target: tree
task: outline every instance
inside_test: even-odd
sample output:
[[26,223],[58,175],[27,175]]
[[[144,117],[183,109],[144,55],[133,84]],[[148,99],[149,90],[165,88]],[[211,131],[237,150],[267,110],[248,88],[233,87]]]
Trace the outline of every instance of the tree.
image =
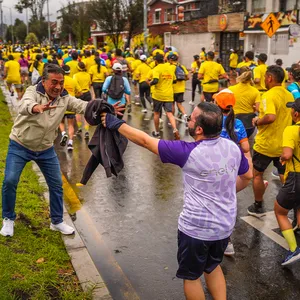
[[122,32],[125,28],[127,24],[127,18],[126,5],[125,1],[119,0],[94,0],[90,2],[90,8],[89,6],[90,15],[98,24],[102,31],[106,32],[113,42],[115,47],[118,48],[119,44],[119,38]]
[[30,20],[29,25],[30,30],[35,33],[40,40],[42,40],[48,36],[47,26],[47,22],[45,21],[45,17],[43,16],[43,12],[44,6],[47,0],[19,0],[16,6],[14,7],[16,8],[18,12],[22,13],[25,9],[29,9],[31,12],[31,16]]
[[61,13],[61,39],[65,41],[70,34],[73,41],[78,44],[78,47],[82,47],[84,43],[86,43],[88,39],[90,31],[90,25],[91,19],[89,13],[87,4],[85,2],[77,3],[73,2],[73,3],[69,2],[67,6],[62,8]]
[[21,20],[17,18],[15,21],[14,28],[14,34],[17,40],[22,43],[24,42],[27,34],[27,28],[25,23]]
[[28,44],[38,44],[39,42],[37,37],[34,33],[30,32],[30,34],[29,32],[25,39],[25,42]]
[[128,0],[125,2],[126,6],[126,10],[128,29],[127,42],[125,48],[129,47],[130,46],[130,42],[134,34],[139,32],[142,30],[143,26],[143,0]]

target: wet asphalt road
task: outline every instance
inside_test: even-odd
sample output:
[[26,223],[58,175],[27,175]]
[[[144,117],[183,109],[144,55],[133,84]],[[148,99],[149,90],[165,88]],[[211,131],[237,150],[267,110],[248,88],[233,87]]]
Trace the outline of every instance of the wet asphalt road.
[[[101,240],[100,245],[93,237],[80,211],[77,212],[78,218],[75,224],[81,233],[94,260],[114,299],[136,299],[131,292],[135,291],[140,299],[151,300],[175,300],[184,299],[182,281],[175,278],[177,267],[177,220],[183,204],[183,189],[180,169],[175,166],[162,164],[157,156],[130,142],[124,156],[125,168],[118,177],[107,178],[103,169],[100,165],[86,186],[79,189],[74,185],[80,181],[83,170],[90,156],[85,139],[75,138],[73,153],[69,153],[57,144],[56,149],[61,162],[62,171],[82,202],[82,207],[92,221]],[[224,258],[222,266],[227,281],[228,299],[237,300],[273,299],[280,300],[300,299],[300,280],[299,263],[287,268],[282,268],[280,264],[286,252],[281,246],[240,218],[247,216],[247,208],[253,201],[253,188],[249,187],[238,194],[238,215],[237,222],[232,238],[236,253],[233,258]],[[139,106],[133,106],[132,116],[124,115],[127,123],[150,134],[153,129],[152,113],[142,114]],[[280,185],[278,180],[271,176],[271,167],[266,174],[269,184],[265,197],[265,203],[268,210],[272,212],[274,200]],[[165,120],[163,138],[172,139],[172,129],[167,125],[166,116]],[[184,124],[179,123],[180,134],[184,140],[192,140],[188,136]],[[192,109],[188,104],[191,92],[187,90],[185,106],[189,115]],[[124,282],[131,284],[130,291],[123,287]],[[117,265],[110,260],[115,258]]]

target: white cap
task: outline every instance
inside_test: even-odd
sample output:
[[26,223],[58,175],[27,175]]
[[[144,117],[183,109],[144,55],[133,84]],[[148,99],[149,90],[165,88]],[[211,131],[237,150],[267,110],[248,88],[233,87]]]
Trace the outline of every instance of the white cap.
[[127,47],[126,50],[127,51],[129,51],[131,49]]
[[121,64],[119,63],[114,63],[112,68],[113,70],[117,70],[122,71],[123,69]]
[[140,58],[140,60],[145,61],[147,60],[147,56],[145,55],[141,55]]
[[234,52],[234,49],[231,48],[230,51],[233,52]]

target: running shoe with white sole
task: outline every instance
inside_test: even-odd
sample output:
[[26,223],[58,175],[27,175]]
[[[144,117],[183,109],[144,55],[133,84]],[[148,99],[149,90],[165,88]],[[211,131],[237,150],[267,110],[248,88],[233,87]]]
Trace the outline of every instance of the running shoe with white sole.
[[82,129],[80,128],[79,128],[76,133],[76,135],[80,135],[82,133]]
[[0,232],[1,235],[4,236],[8,236],[12,237],[14,234],[14,221],[7,218],[4,218],[3,221],[3,226]]
[[252,204],[252,205],[248,207],[247,211],[249,215],[254,216],[259,218],[265,216],[266,214],[266,212],[264,208],[255,203]]
[[68,138],[68,136],[69,135],[65,134],[61,137],[60,144],[62,147],[66,146]]
[[57,224],[55,224],[51,223],[50,225],[50,229],[54,231],[58,231],[65,235],[71,235],[75,233],[75,232],[74,228],[68,225],[64,222]]
[[153,137],[160,139],[161,137],[159,132],[157,132],[153,131],[152,134]]
[[143,113],[147,113],[147,109],[142,109],[141,112]]
[[286,266],[294,263],[300,260],[300,249],[298,246],[294,252],[289,251],[286,257],[282,263],[281,265],[284,266]]
[[226,249],[224,253],[225,256],[233,256],[235,253],[233,244],[230,242],[229,242]]
[[69,143],[67,146],[67,150],[69,151],[73,151],[73,145]]
[[85,139],[89,139],[89,132],[85,132]]
[[189,105],[193,105],[191,106],[195,105],[194,101],[190,101],[189,104]]

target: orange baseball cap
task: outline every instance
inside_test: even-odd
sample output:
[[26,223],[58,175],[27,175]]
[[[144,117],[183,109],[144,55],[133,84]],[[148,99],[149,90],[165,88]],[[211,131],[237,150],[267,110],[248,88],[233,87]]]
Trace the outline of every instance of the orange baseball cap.
[[213,98],[218,106],[223,109],[225,110],[229,108],[229,106],[234,106],[236,102],[235,97],[233,92],[228,89],[224,89],[219,92],[219,93],[214,95]]

